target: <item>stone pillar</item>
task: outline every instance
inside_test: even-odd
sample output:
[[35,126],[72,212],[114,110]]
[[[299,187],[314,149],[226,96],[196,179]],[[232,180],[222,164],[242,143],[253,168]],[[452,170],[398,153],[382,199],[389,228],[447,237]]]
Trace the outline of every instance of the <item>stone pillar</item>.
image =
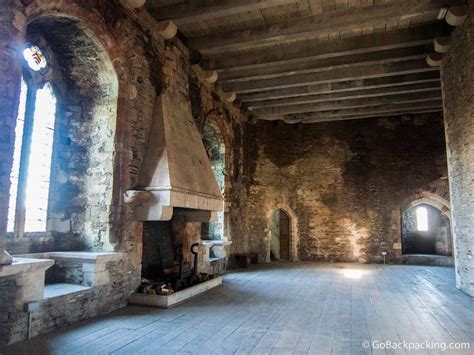
[[469,15],[464,24],[456,28],[451,35],[451,46],[448,53],[444,55],[443,62],[441,67],[445,128],[447,147],[449,180],[452,208],[452,224],[456,273],[456,286],[463,291],[474,296],[474,58],[474,0],[469,0]]
[[5,249],[5,237],[7,225],[10,181],[10,174],[12,163],[13,149],[15,134],[15,129],[21,78],[21,51],[23,42],[26,19],[21,11],[22,8],[19,0],[1,0],[0,23],[0,139],[0,264],[7,264],[11,263],[11,258]]

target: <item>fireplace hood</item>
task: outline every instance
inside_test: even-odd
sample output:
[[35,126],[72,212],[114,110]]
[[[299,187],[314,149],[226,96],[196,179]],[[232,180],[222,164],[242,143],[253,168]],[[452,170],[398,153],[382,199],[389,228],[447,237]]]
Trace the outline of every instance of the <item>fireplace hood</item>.
[[179,96],[166,92],[156,97],[154,111],[143,162],[139,172],[137,187],[125,193],[124,201],[134,207],[135,217],[141,221],[165,221],[172,219],[174,211],[179,216],[187,215],[191,219],[198,221],[206,221],[215,220],[216,212],[223,211],[223,198],[215,177],[200,134],[192,115],[189,102],[183,101]]

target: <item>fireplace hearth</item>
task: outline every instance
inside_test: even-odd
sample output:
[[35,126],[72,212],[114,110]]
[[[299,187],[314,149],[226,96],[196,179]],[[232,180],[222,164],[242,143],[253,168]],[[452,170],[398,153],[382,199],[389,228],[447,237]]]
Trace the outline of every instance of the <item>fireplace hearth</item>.
[[155,221],[144,222],[143,237],[142,278],[142,283],[137,292],[141,294],[156,295],[169,295],[187,288],[214,278],[214,275],[199,270],[199,255],[201,242],[200,239],[199,223],[185,222],[178,219],[173,219],[170,221]]

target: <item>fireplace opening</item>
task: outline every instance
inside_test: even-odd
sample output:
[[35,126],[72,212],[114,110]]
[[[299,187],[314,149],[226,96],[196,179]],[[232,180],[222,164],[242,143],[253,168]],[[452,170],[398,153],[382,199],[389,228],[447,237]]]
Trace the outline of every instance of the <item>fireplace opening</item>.
[[214,275],[203,271],[199,261],[201,249],[201,238],[200,223],[187,222],[174,218],[169,221],[150,221],[144,222],[143,231],[142,281],[142,283],[138,291],[140,293],[162,295],[169,295],[173,293],[214,278]]

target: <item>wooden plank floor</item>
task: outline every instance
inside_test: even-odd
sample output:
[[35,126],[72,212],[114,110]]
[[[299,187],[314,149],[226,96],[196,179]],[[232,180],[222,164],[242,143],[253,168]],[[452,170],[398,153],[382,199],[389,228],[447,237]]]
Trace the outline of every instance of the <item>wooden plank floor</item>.
[[[226,275],[223,285],[186,303],[169,310],[135,307],[131,307],[7,348],[7,353],[16,354],[87,354],[106,353],[123,354],[146,353],[160,354],[177,353],[219,354],[266,354],[273,353],[292,354],[474,354],[474,300],[454,287],[454,269],[446,267],[361,265],[355,264],[291,263],[274,263]],[[471,350],[448,350],[436,349],[409,351],[409,349],[377,349],[364,344],[389,342],[397,343],[403,342],[441,347],[449,343],[469,343]]]

